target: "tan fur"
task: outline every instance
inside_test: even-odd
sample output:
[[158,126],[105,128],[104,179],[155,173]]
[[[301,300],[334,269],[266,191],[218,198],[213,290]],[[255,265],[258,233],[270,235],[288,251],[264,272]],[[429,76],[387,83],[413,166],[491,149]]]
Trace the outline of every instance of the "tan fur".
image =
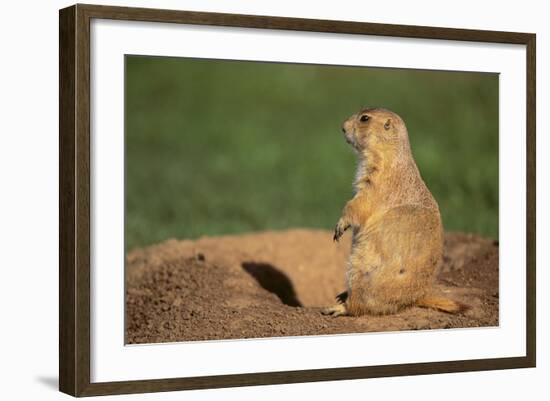
[[[443,230],[438,205],[423,181],[411,153],[406,125],[398,115],[388,110],[377,108],[366,108],[348,118],[343,125],[344,136],[357,152],[359,159],[359,165],[354,183],[355,195],[345,206],[335,229],[334,239],[338,240],[345,230],[352,227],[353,233],[352,245],[347,274],[347,294],[339,296],[340,302],[333,307],[325,309],[324,313],[336,316],[342,315],[383,314],[394,313],[406,306],[419,305],[454,312],[463,309],[453,305],[454,301],[431,297],[436,274],[442,258],[443,240]],[[368,116],[368,121],[361,121],[362,116]]]
[[417,306],[440,310],[449,313],[457,313],[462,312],[468,309],[466,305],[444,297],[435,295],[430,295],[418,300],[416,303]]

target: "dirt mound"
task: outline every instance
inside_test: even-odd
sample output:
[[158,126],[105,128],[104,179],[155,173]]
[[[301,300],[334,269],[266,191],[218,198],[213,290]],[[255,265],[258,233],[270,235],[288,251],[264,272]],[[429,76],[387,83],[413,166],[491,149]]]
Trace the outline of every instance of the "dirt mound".
[[126,343],[148,343],[201,340],[330,334],[379,331],[491,326],[498,326],[498,243],[478,236],[453,233],[446,234],[444,262],[439,278],[439,289],[451,297],[472,307],[462,315],[452,315],[441,312],[414,307],[406,309],[394,315],[331,318],[321,315],[320,308],[332,304],[336,295],[344,290],[345,265],[350,246],[349,234],[336,244],[332,243],[332,233],[327,231],[295,229],[287,231],[216,237],[207,237],[196,240],[170,240],[158,245],[132,251],[127,255],[126,278]]

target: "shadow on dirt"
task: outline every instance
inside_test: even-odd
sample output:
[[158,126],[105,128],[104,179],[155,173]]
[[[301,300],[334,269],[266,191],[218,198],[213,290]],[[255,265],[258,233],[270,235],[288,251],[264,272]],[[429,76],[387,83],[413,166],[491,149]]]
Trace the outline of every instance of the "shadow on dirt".
[[267,263],[247,262],[242,262],[242,268],[249,274],[266,290],[278,296],[279,298],[284,304],[295,307],[301,307],[302,305],[298,299],[292,283],[287,275],[272,265]]

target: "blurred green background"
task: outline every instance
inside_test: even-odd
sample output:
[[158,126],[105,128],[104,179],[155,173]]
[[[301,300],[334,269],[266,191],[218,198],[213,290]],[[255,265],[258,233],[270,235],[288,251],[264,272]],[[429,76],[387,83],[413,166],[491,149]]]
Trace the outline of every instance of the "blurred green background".
[[407,123],[413,154],[425,181],[439,203],[446,230],[460,230],[498,238],[498,74],[389,69],[127,56],[126,63],[126,248],[130,249],[172,238],[184,238],[296,227],[333,228],[345,203],[352,195],[356,156],[343,139],[340,129],[342,121],[364,106],[385,107],[398,113]]

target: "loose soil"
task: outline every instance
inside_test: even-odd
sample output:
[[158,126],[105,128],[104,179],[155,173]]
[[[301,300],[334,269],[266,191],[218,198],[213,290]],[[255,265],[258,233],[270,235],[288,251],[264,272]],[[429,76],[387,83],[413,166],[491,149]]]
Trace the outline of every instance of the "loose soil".
[[334,303],[336,295],[345,289],[345,266],[350,247],[350,235],[346,234],[339,243],[333,243],[331,231],[296,229],[285,231],[214,237],[206,237],[195,240],[169,240],[160,244],[127,253],[126,274],[126,343],[146,343],[351,333],[365,332],[498,326],[499,289],[498,274],[498,242],[473,235],[458,233],[446,233],[444,260],[438,279],[438,289],[450,297],[469,305],[471,309],[457,316],[433,310],[411,307],[393,315],[381,316],[341,317],[334,318],[321,315],[320,308]]

